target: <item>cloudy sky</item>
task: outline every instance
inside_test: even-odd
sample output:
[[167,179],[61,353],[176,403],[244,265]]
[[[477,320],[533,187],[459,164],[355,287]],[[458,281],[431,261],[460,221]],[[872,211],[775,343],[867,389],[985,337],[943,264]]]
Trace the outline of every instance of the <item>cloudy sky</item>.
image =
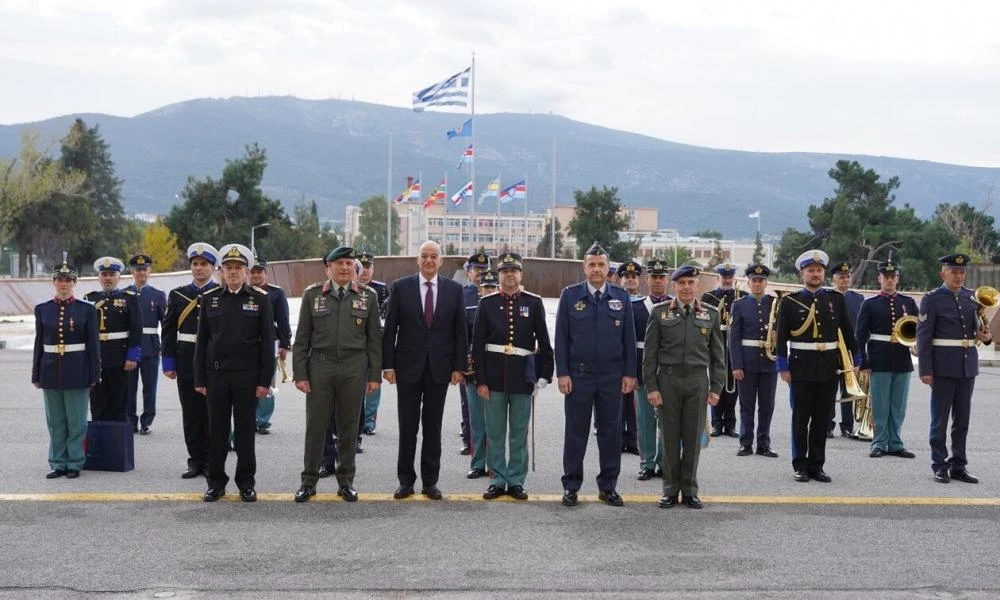
[[21,123],[74,112],[97,112],[128,116],[190,98],[268,95],[352,99],[409,107],[412,92],[465,68],[476,52],[476,110],[481,112],[551,112],[582,121],[691,144],[742,150],[844,152],[895,156],[1000,168],[1000,3],[921,1],[752,2],[574,1],[367,0],[0,0],[0,124]]

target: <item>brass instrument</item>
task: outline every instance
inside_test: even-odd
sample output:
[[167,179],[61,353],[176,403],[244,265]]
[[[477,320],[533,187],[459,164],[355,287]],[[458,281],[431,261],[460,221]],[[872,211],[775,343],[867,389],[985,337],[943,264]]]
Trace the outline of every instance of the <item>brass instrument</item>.
[[775,299],[770,310],[766,332],[765,349],[765,354],[768,359],[772,361],[776,361],[776,320],[778,313],[778,307],[783,297],[786,292],[779,290],[775,290]]
[[857,438],[866,441],[872,441],[874,430],[873,415],[870,397],[868,394],[870,382],[869,376],[863,372],[858,379],[859,386],[865,394],[864,398],[856,399],[853,404],[853,415],[855,422],[855,426],[854,433]]
[[916,315],[904,315],[894,323],[892,331],[892,336],[897,342],[906,347],[910,348],[910,353],[917,356],[916,342],[916,331],[919,320]]
[[844,378],[845,388],[848,395],[839,399],[838,402],[845,402],[863,400],[867,399],[867,394],[862,388],[854,372],[853,361],[844,339],[842,331],[838,327],[838,340],[837,347],[840,357],[842,369],[837,370]]
[[[997,305],[1000,300],[1000,291],[990,286],[978,286],[974,291],[974,300],[979,306],[977,309],[977,316],[980,322],[980,328],[988,328],[990,321],[986,314],[986,309]],[[977,339],[976,344],[980,346],[982,342]]]
[[281,375],[281,383],[286,383],[291,381],[286,368],[285,359],[279,357],[277,363],[279,371]]

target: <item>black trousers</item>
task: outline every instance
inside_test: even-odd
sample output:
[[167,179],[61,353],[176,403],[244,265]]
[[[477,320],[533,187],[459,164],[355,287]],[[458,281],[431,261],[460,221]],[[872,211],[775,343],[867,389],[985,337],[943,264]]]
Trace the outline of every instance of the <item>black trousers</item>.
[[622,396],[621,434],[622,438],[622,448],[628,446],[633,447],[637,447],[637,426],[635,402],[635,392],[631,392]]
[[[835,421],[837,406],[840,405],[841,419],[840,429],[844,433],[851,433],[854,429],[853,402],[836,402],[830,407],[828,431],[833,432],[836,425]],[[840,397],[844,397],[848,395],[846,388],[846,384],[843,377],[839,377],[839,383]]]
[[206,397],[194,391],[194,377],[186,378],[177,375],[177,384],[182,413],[182,423],[185,442],[188,454],[188,468],[203,469],[207,468],[209,443],[208,428],[208,410]]
[[466,385],[459,385],[459,389],[461,406],[461,417],[460,431],[463,444],[471,447],[471,441],[470,420]]
[[739,396],[739,383],[734,380],[730,373],[727,377],[727,383],[728,387],[733,388],[734,392],[727,392],[724,388],[720,393],[720,399],[716,406],[711,407],[711,423],[714,428],[722,429],[725,431],[737,431],[736,426],[736,407]]
[[209,416],[208,484],[210,488],[224,488],[230,479],[225,471],[229,447],[230,422],[232,422],[237,458],[235,481],[240,490],[254,488],[256,467],[255,450],[256,416],[257,399],[255,394],[258,372],[254,370],[233,371],[207,371],[207,401]]
[[424,486],[437,485],[440,468],[442,419],[449,383],[438,384],[434,382],[428,368],[425,367],[420,380],[416,382],[397,382],[398,396],[397,404],[400,440],[397,462],[397,476],[401,486],[413,486],[416,480],[414,465],[418,429],[423,428],[420,467],[421,480]]
[[792,459],[793,469],[797,471],[806,471],[812,474],[822,470],[825,462],[825,452],[827,425],[831,408],[839,385],[837,379],[821,382],[798,382],[793,378],[791,385],[792,429]]
[[126,373],[122,367],[108,367],[101,370],[101,381],[90,389],[90,397],[91,418],[95,421],[126,421],[126,404],[127,380]]

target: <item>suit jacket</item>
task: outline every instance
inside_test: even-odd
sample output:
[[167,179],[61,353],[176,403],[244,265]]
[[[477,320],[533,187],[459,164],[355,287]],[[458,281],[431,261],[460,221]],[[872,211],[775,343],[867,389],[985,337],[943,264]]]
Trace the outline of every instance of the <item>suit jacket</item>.
[[383,370],[394,369],[398,380],[409,383],[418,383],[426,367],[429,367],[432,380],[439,384],[449,382],[452,371],[465,372],[468,346],[467,334],[466,309],[462,286],[456,282],[438,275],[436,306],[432,323],[430,327],[425,324],[421,285],[422,276],[418,274],[397,279],[393,284],[390,291],[383,338]]

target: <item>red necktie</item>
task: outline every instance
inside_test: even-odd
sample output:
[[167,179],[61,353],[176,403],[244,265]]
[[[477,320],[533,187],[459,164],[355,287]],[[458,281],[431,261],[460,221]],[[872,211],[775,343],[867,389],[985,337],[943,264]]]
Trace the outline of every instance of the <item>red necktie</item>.
[[434,312],[433,301],[433,289],[432,282],[428,281],[424,283],[427,287],[424,303],[424,314],[425,322],[428,328],[431,326],[433,319]]

